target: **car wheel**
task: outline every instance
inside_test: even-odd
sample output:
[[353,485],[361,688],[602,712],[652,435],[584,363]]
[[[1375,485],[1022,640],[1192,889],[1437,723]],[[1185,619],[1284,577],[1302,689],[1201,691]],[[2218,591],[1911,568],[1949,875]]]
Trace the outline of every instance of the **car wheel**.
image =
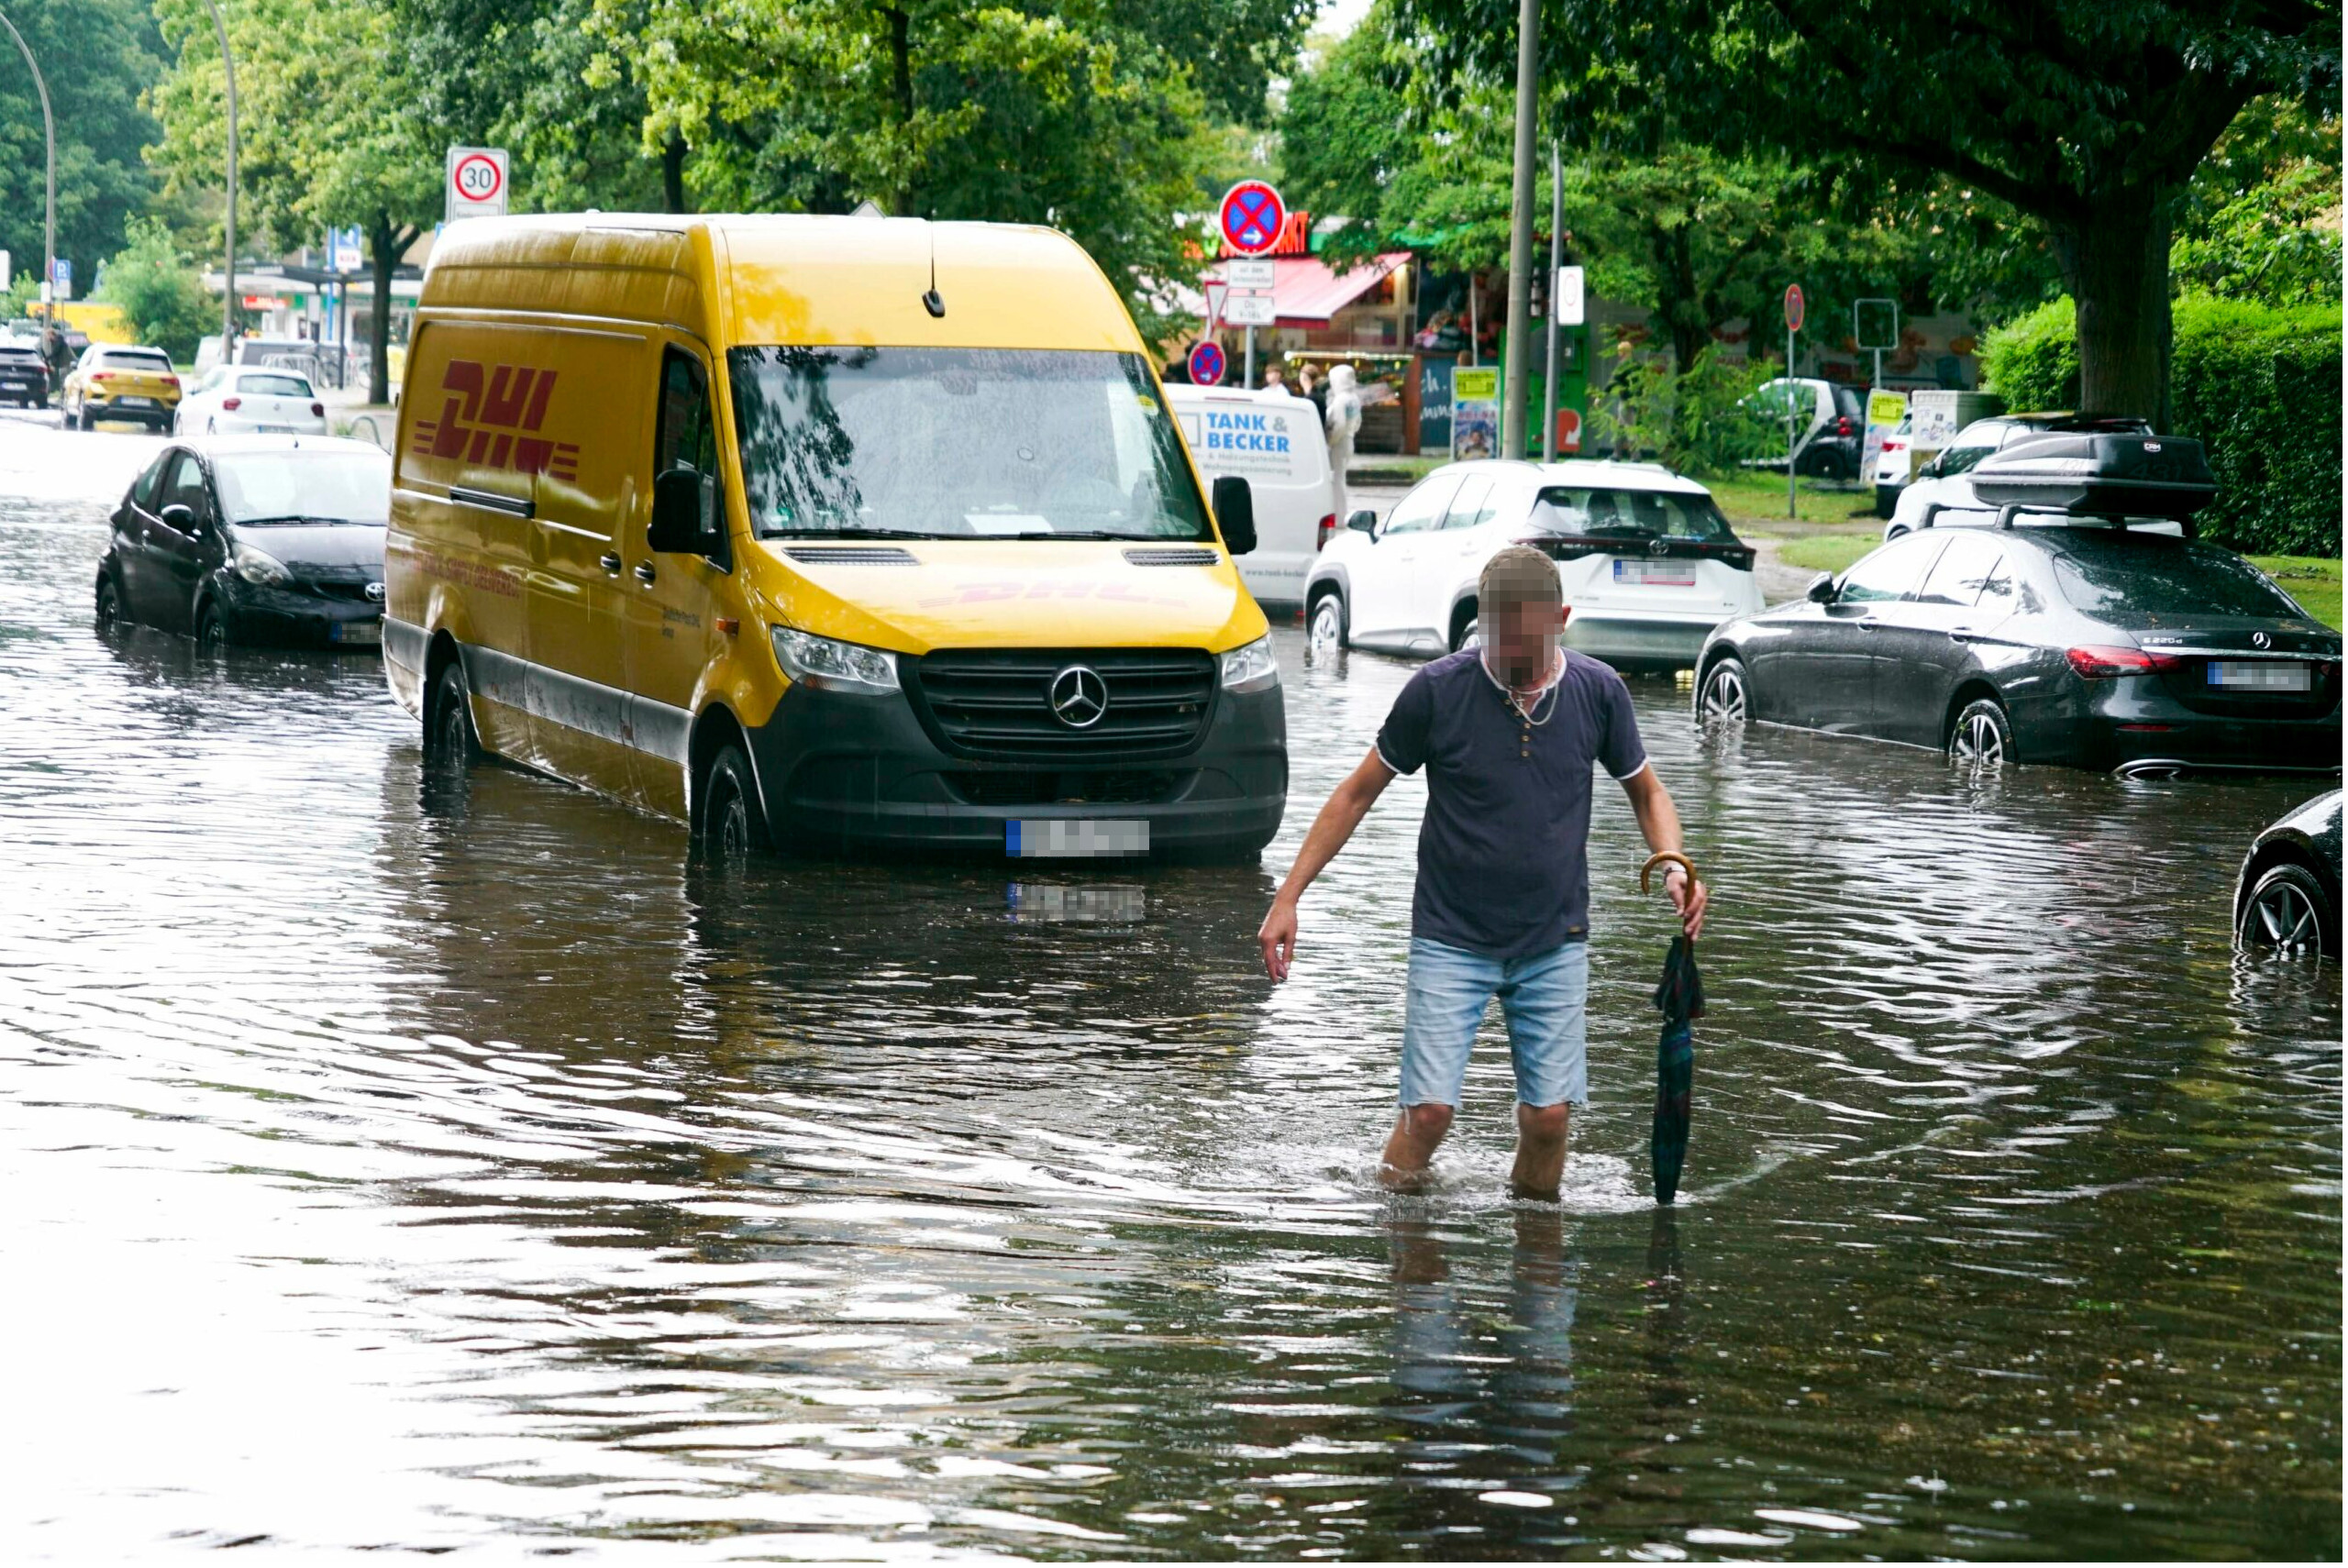
[[1876,487],[1875,514],[1879,518],[1887,521],[1892,517],[1896,510],[1898,492],[1897,488],[1879,485]]
[[698,829],[693,846],[696,858],[710,868],[729,872],[742,869],[755,853],[767,847],[765,828],[748,764],[738,746],[725,745],[711,761],[701,783]]
[[1751,703],[1748,672],[1741,661],[1734,657],[1724,657],[1715,662],[1705,673],[1696,699],[1696,715],[1700,723],[1743,723],[1749,720]]
[[200,607],[196,620],[195,639],[200,650],[206,653],[216,653],[225,649],[227,641],[225,620],[216,603],[208,601]]
[[1472,613],[1456,624],[1451,642],[1451,651],[1456,652],[1481,647],[1480,615]]
[[2271,866],[2259,877],[2245,904],[2238,937],[2243,946],[2291,954],[2316,954],[2330,950],[2333,936],[2331,929],[2335,918],[2320,882],[2303,866],[2287,862]]
[[94,414],[85,402],[81,406],[73,422],[74,427],[83,432],[94,431],[95,422]]
[[1308,623],[1308,639],[1310,650],[1317,657],[1334,655],[1346,647],[1346,614],[1342,592],[1334,590],[1324,593],[1314,601]]
[[429,690],[424,718],[424,746],[426,767],[442,773],[459,775],[483,760],[484,755],[476,733],[470,707],[470,694],[460,660],[451,657],[441,668]]
[[1984,698],[1970,702],[1960,712],[1949,735],[1948,753],[1951,760],[1975,768],[1992,769],[2014,765],[2017,761],[2010,724],[2001,705],[1996,700]]
[[96,587],[94,616],[97,628],[101,635],[110,635],[121,629],[124,621],[119,592],[112,571],[101,572]]

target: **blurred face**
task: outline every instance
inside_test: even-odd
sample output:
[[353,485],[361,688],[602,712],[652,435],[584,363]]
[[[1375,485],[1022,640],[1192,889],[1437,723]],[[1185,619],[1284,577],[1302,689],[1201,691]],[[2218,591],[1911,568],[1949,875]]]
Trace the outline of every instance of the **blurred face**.
[[1545,678],[1552,667],[1567,613],[1562,603],[1536,600],[1502,607],[1487,620],[1484,631],[1488,657],[1496,676],[1512,686],[1532,686]]

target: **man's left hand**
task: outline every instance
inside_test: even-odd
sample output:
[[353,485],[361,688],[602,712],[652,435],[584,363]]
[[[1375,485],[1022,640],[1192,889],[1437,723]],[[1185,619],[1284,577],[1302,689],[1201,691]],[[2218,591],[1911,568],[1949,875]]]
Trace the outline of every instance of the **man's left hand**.
[[1683,868],[1674,865],[1666,871],[1665,889],[1681,917],[1684,933],[1691,942],[1700,935],[1709,902],[1709,889],[1700,881],[1692,881]]

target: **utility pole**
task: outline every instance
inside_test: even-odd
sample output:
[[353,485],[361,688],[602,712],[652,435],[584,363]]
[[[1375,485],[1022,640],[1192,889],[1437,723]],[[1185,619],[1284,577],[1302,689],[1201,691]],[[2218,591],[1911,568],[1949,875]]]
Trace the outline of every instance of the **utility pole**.
[[1548,308],[1545,318],[1545,419],[1542,444],[1542,460],[1545,463],[1556,460],[1556,418],[1559,345],[1557,281],[1561,267],[1562,198],[1560,158],[1556,139],[1552,140],[1552,235],[1547,291]]
[[45,312],[43,355],[52,362],[56,339],[55,261],[55,181],[56,166],[53,116],[42,74],[27,43],[5,14],[0,14],[0,26],[6,26],[15,40],[33,75],[44,119],[47,158],[46,213],[43,271],[41,276],[41,293],[49,307]]
[[234,363],[238,304],[236,215],[238,185],[238,120],[233,61],[223,17],[216,0],[205,0],[215,26],[223,58],[227,118],[227,185],[225,218],[226,253],[222,347],[222,363]]
[[1539,0],[1521,0],[1520,12],[1507,342],[1504,358],[1501,457],[1522,460],[1526,451],[1524,425],[1532,258],[1532,217],[1538,55]]

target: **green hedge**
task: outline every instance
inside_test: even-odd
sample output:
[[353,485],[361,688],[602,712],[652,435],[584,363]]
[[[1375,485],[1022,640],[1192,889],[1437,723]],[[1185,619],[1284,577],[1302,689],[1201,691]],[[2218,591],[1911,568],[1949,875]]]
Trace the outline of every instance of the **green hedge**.
[[[2342,553],[2342,314],[2337,306],[2272,307],[2206,297],[2176,301],[2171,386],[2174,432],[2203,440],[2220,488],[2218,499],[2198,519],[2205,536],[2246,552],[2336,557]],[[2075,407],[2079,385],[2073,304],[2065,297],[1988,333],[1982,350],[1985,383],[2016,410]]]

